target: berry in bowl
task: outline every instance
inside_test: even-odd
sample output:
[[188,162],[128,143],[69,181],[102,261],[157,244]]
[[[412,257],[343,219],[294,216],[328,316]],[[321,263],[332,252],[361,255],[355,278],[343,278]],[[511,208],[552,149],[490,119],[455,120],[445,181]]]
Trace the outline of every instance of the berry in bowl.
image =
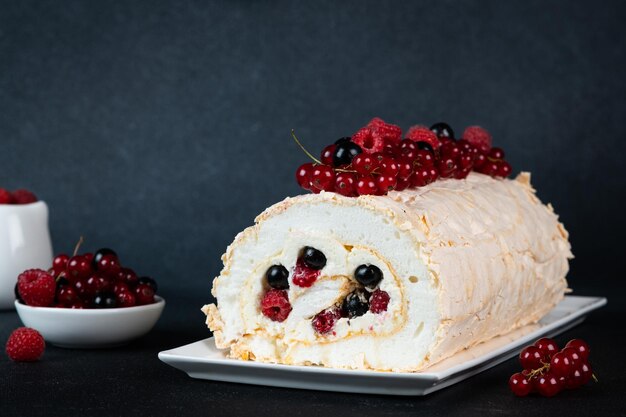
[[80,348],[110,347],[125,344],[149,332],[160,316],[165,305],[164,299],[156,295],[157,283],[150,277],[140,277],[131,269],[122,266],[116,253],[104,247],[93,254],[57,255],[50,270],[30,269],[19,275],[15,290],[16,296],[15,307],[24,325],[38,330],[48,342],[61,347]]

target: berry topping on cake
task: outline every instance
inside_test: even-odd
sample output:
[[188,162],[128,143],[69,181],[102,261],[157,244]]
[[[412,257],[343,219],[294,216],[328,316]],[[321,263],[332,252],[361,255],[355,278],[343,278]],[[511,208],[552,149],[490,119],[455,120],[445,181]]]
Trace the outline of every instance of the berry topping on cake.
[[306,246],[302,251],[300,258],[306,267],[316,270],[321,270],[326,264],[327,260],[324,254],[320,251],[314,248]]
[[315,331],[320,334],[326,334],[330,332],[333,328],[335,324],[341,317],[340,311],[336,308],[333,307],[325,310],[319,313],[314,317],[312,321],[312,325]]
[[370,311],[375,314],[380,313],[387,311],[388,306],[390,299],[390,297],[388,293],[377,288],[371,295],[369,300],[370,304]]
[[292,131],[292,135],[295,141],[313,162],[303,164],[296,170],[296,179],[299,186],[314,193],[333,192],[349,197],[357,197],[363,195],[385,195],[391,192],[426,186],[439,178],[463,180],[473,171],[497,178],[506,178],[512,174],[512,167],[505,159],[504,150],[491,146],[491,136],[485,129],[475,126],[467,127],[461,140],[455,140],[452,128],[444,122],[435,124],[431,128],[421,125],[411,127],[403,140],[401,129],[378,118],[374,118],[351,137],[344,137],[324,148],[319,160],[306,150]]
[[344,317],[353,318],[361,316],[368,312],[369,308],[369,293],[364,290],[358,289],[347,295],[343,302],[341,306],[341,315]]
[[471,126],[467,127],[463,133],[462,138],[466,140],[471,144],[477,148],[484,154],[488,153],[492,145],[492,137],[490,133],[485,129],[479,126]]
[[383,277],[383,273],[377,266],[369,264],[359,265],[355,270],[354,275],[355,280],[365,287],[370,288],[374,288],[382,281]]
[[351,164],[355,156],[363,152],[360,146],[355,143],[350,141],[346,141],[336,145],[332,157],[332,162],[333,166],[338,167]]
[[289,281],[288,283],[289,274],[288,270],[282,265],[272,265],[266,272],[266,279],[269,286],[275,289],[279,289],[284,290],[289,288]]
[[431,146],[431,148],[436,149],[440,147],[440,142],[436,134],[425,126],[418,125],[410,128],[406,136],[407,138],[416,142],[423,142]]
[[43,337],[37,330],[26,327],[20,327],[13,331],[9,337],[5,347],[5,351],[10,359],[17,362],[30,362],[39,361],[45,350],[45,342]]
[[45,271],[38,269],[31,269],[24,272],[18,276],[18,283],[17,281],[19,295],[27,305],[39,307],[46,307],[52,305],[56,291],[56,285],[54,277]]
[[287,291],[284,290],[270,289],[264,296],[261,302],[261,308],[263,315],[274,321],[281,322],[287,319],[292,309],[291,305],[288,298]]
[[360,147],[362,151],[369,154],[381,152],[383,151],[385,144],[384,140],[380,135],[376,134],[374,130],[368,127],[363,127],[352,136],[352,141]]
[[454,132],[452,128],[448,124],[443,122],[439,122],[431,126],[430,129],[439,139],[445,138],[454,140],[455,138]]

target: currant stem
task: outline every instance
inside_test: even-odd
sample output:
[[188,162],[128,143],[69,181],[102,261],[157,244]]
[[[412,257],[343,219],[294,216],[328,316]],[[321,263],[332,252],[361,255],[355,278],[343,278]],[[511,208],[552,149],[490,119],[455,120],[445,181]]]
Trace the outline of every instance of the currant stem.
[[[301,143],[298,139],[295,134],[295,130],[293,129],[292,128],[291,133],[293,138],[298,145],[309,158],[319,165],[326,165],[312,155]],[[357,173],[357,171],[355,170],[351,170],[331,167],[334,171],[338,172],[351,173]]]
[[76,256],[80,247],[84,241],[83,236],[80,236],[80,237],[75,247],[73,254],[73,256]]
[[298,139],[295,134],[295,130],[293,129],[292,128],[291,133],[291,134],[293,138],[298,145],[309,158],[315,162],[320,165],[324,165],[321,161],[314,157],[301,143]]

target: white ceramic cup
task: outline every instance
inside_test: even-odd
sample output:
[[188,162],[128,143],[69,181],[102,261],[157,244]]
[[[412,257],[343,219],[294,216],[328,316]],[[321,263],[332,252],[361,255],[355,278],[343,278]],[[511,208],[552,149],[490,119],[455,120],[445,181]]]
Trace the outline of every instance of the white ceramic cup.
[[45,202],[39,201],[34,203],[21,205],[8,205],[0,204],[0,309],[14,309],[14,288],[19,274],[28,269],[34,268],[49,269],[52,265],[52,248],[48,224],[48,208]]

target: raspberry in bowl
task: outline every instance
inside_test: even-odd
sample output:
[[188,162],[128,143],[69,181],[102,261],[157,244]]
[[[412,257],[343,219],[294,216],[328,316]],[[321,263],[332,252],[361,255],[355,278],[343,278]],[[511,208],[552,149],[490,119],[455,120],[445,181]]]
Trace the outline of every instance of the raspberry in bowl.
[[48,342],[61,347],[80,348],[110,347],[124,344],[149,332],[160,316],[165,305],[165,300],[155,294],[158,288],[156,281],[148,277],[139,277],[132,269],[122,266],[116,253],[107,247],[92,253],[78,254],[77,249],[72,257],[62,254],[56,256],[48,270],[38,269],[29,269],[20,274],[15,285],[15,307],[24,325],[38,330]]

